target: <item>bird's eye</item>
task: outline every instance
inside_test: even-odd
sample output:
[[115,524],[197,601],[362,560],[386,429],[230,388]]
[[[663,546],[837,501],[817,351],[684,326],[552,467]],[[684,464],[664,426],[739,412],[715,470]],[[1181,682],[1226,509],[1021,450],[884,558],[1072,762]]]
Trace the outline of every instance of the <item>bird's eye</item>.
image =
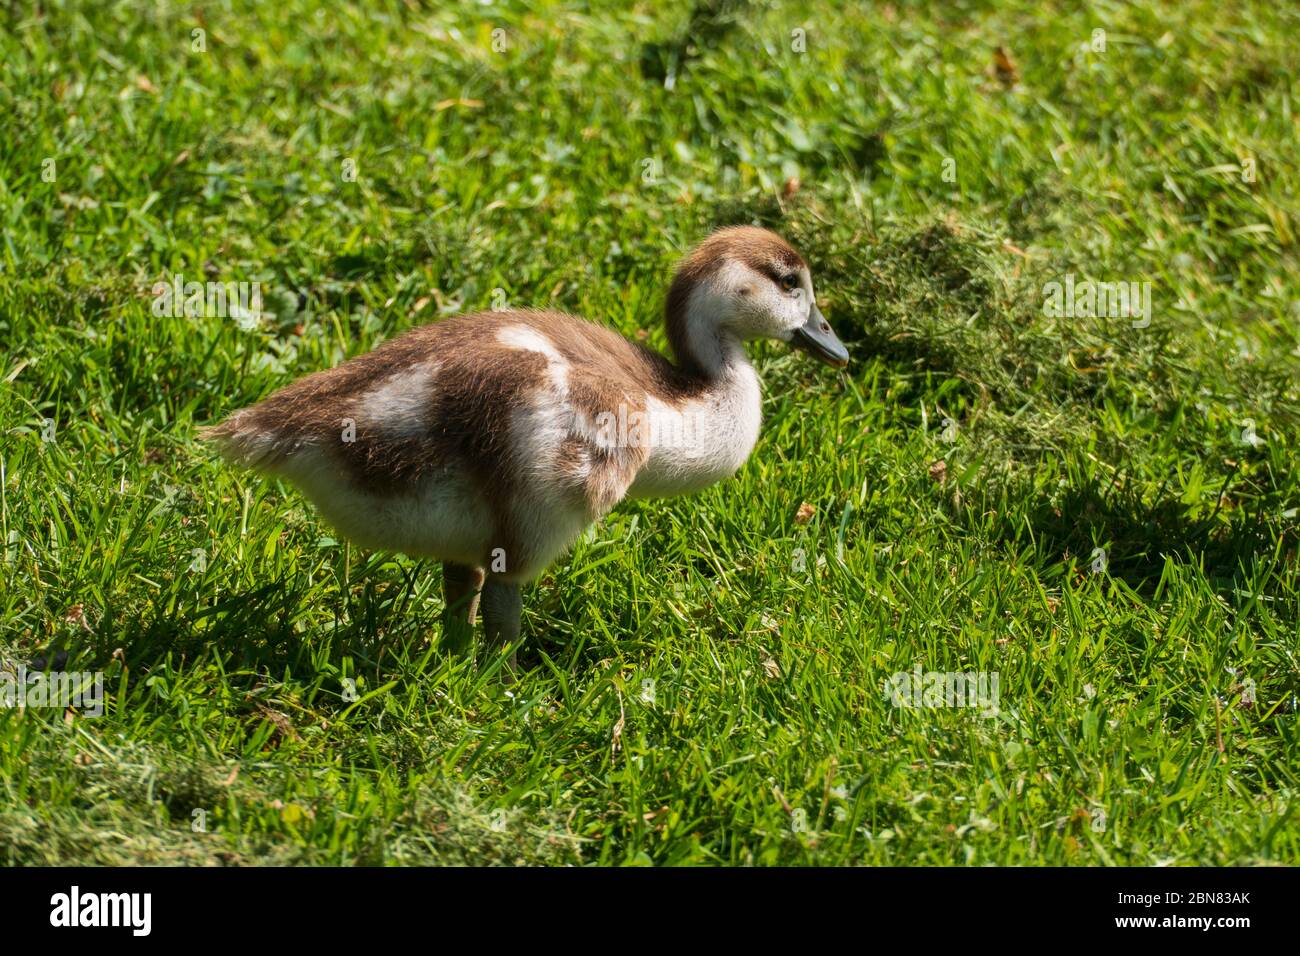
[[780,282],[781,288],[790,293],[799,287],[798,277],[793,274],[787,274],[781,278]]

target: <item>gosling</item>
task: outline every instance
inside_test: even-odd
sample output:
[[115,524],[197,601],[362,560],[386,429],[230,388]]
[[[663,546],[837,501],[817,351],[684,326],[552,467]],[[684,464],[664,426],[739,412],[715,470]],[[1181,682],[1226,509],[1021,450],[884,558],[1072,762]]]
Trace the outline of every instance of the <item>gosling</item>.
[[847,366],[849,354],[817,307],[808,264],[785,240],[764,228],[741,226],[718,230],[693,250],[679,266],[666,297],[666,331],[675,362],[598,324],[562,313],[529,309],[474,313],[422,326],[329,370],[309,374],[201,433],[230,463],[287,479],[301,489],[339,533],[364,548],[391,550],[442,561],[444,574],[443,645],[458,653],[468,649],[480,604],[489,648],[509,648],[511,669],[520,633],[521,588],[563,554],[585,529],[625,499],[691,494],[732,475],[748,458],[759,434],[762,393],[743,343],[760,338],[782,340],[834,367]]

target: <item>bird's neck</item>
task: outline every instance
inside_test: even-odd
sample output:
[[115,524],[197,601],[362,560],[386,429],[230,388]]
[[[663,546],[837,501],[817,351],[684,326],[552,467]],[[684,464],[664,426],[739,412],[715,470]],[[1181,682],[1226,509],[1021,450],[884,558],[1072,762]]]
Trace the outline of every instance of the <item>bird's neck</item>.
[[692,352],[677,351],[679,372],[683,377],[679,387],[649,405],[651,443],[649,458],[629,492],[630,497],[652,497],[697,492],[731,475],[745,463],[756,442],[760,430],[762,397],[758,377],[739,341],[723,339]]
[[741,342],[729,334],[713,330],[694,334],[689,333],[683,346],[674,346],[677,368],[686,375],[697,379],[707,389],[723,386],[739,372],[751,368],[749,358]]
[[741,341],[724,325],[723,305],[707,286],[698,286],[675,302],[670,294],[666,322],[666,327],[676,366],[682,374],[706,388],[715,386],[735,377],[737,371],[750,368],[748,356]]

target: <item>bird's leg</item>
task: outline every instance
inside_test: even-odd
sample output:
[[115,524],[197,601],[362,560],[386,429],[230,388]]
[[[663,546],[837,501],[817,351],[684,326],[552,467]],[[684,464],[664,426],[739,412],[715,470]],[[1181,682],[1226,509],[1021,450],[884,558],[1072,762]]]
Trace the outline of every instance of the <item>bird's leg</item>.
[[[520,634],[522,606],[521,590],[519,585],[494,576],[488,578],[482,593],[482,605],[487,648],[490,653],[516,644]],[[507,666],[512,675],[517,670],[516,652],[511,649]]]
[[483,569],[449,562],[443,562],[444,582],[443,647],[454,654],[464,654],[470,647],[474,623],[485,575]]

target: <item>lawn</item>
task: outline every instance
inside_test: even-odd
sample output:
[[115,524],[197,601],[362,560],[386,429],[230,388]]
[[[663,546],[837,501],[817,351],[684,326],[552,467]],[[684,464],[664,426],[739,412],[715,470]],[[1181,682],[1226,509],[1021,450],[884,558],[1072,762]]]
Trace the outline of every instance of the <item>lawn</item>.
[[[27,864],[1274,864],[1300,861],[1300,471],[1300,170],[1300,14],[1283,3],[1168,2],[690,3],[227,3],[10,4],[0,19],[0,666],[103,672],[105,714],[0,708],[0,861]],[[692,498],[623,504],[525,593],[523,674],[503,683],[500,658],[463,659],[440,652],[441,577],[437,564],[347,546],[292,487],[231,470],[195,439],[197,430],[305,373],[337,364],[418,323],[502,304],[566,309],[663,348],[662,302],[675,260],[716,225],[759,222],[785,235],[811,263],[821,305],[854,356],[842,374],[774,344],[752,350],[765,387],[763,436],[738,476]],[[261,283],[266,315],[257,318],[156,315],[153,287],[174,280]],[[899,706],[895,674],[996,676],[997,707]],[[1136,283],[1150,292],[1149,316],[1051,309],[1051,283]]]

